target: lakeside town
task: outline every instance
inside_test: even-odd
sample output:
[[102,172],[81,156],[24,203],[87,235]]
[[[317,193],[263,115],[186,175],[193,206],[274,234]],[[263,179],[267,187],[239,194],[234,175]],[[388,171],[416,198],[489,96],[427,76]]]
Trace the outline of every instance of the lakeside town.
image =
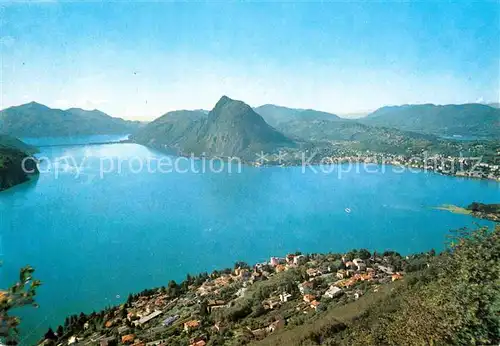
[[406,272],[416,271],[426,267],[429,260],[435,255],[434,251],[404,257],[395,252],[373,253],[363,249],[351,251],[345,254],[289,254],[284,257],[271,257],[268,261],[250,266],[243,262],[237,262],[233,268],[187,277],[180,285],[171,280],[167,286],[130,295],[124,304],[87,315],[82,313],[67,318],[64,324],[46,333],[39,345],[129,345],[140,346],[185,345],[197,346],[212,345],[241,345],[261,340],[281,329],[302,324],[315,316],[362,299],[366,295],[373,295],[405,278]]
[[[266,155],[265,160],[258,160],[250,164],[257,167],[276,165],[284,167],[297,165],[301,165],[306,169],[328,173],[335,171],[337,169],[332,165],[341,164],[349,164],[347,167],[338,169],[339,174],[363,170],[367,172],[383,172],[391,170],[395,172],[403,172],[407,170],[414,172],[425,172],[429,171],[444,175],[500,181],[500,163],[497,163],[499,155],[493,160],[487,159],[483,161],[481,157],[459,157],[440,154],[435,154],[428,156],[412,156],[387,153],[378,153],[366,151],[357,151],[353,152],[339,152],[329,156],[309,155],[309,158],[304,155],[285,159],[283,154]],[[393,166],[391,169],[385,166]],[[378,164],[380,167],[373,166]],[[320,168],[313,166],[320,166]]]

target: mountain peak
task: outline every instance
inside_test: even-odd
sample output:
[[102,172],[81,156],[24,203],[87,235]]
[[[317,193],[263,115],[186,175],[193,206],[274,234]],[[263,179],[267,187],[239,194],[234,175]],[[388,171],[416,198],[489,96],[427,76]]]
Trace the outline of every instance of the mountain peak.
[[254,154],[262,151],[267,153],[274,152],[283,147],[294,147],[296,143],[266,123],[264,119],[248,105],[242,101],[232,99],[223,95],[206,117],[203,113],[193,118],[187,116],[165,117],[160,121],[154,121],[135,137],[141,143],[158,145],[185,153],[193,152],[197,155],[203,153],[210,155],[230,157],[235,156],[250,160],[256,159]]
[[238,103],[244,103],[241,101],[235,100],[225,95],[223,95],[219,100],[214,107],[214,109],[217,109],[225,106],[229,104],[237,102]]
[[31,102],[18,106],[19,107],[25,107],[42,108],[50,108],[47,106],[42,104],[35,101],[31,101]]
[[226,118],[243,117],[247,116],[260,118],[260,116],[253,111],[251,107],[242,101],[232,99],[226,96],[222,96],[220,100],[216,104],[213,109],[209,113],[209,119],[213,120],[221,117]]

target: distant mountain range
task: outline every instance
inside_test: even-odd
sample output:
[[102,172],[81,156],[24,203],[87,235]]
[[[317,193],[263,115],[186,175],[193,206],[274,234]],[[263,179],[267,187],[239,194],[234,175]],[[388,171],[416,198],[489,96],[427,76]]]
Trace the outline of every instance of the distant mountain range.
[[236,101],[224,96],[219,101],[212,111],[181,111],[169,112],[138,131],[133,140],[146,145],[169,150],[174,154],[200,154],[226,156],[238,156],[244,158],[255,158],[255,154],[261,151],[268,152],[276,152],[281,148],[294,148],[306,146],[324,147],[333,144],[341,144],[353,150],[368,150],[393,153],[408,153],[408,150],[443,150],[446,145],[441,137],[457,135],[496,139],[500,138],[499,123],[500,119],[499,110],[486,105],[474,104],[440,106],[430,105],[411,105],[396,107],[384,107],[360,119],[345,119],[331,113],[312,110],[295,109],[268,104],[253,109],[242,101]]
[[367,125],[390,127],[402,130],[438,135],[439,136],[474,136],[485,138],[500,139],[500,109],[481,104],[441,105],[426,104],[424,105],[410,105],[383,107],[370,114],[366,117],[361,119],[356,120]]
[[168,113],[141,129],[132,139],[140,143],[165,149],[169,149],[181,154],[193,153],[197,155],[205,154],[211,156],[217,155],[226,157],[235,156],[246,159],[253,159],[258,151],[273,152],[283,147],[295,147],[296,143],[272,127],[248,105],[241,101],[231,99],[224,95],[207,115],[204,111],[180,111]]
[[254,108],[255,112],[261,115],[268,124],[275,127],[291,121],[302,121],[325,120],[329,120],[333,121],[342,119],[340,117],[334,114],[310,109],[297,109],[269,104],[267,104]]
[[96,110],[89,111],[77,108],[72,108],[67,110],[53,109],[41,104],[34,102],[22,105],[8,108],[0,112],[0,133],[18,137],[55,137],[84,135],[107,134],[126,134],[135,132],[140,126],[140,122],[134,121],[129,121],[118,118],[114,118],[100,111]]
[[63,110],[50,108],[34,102],[0,111],[0,134],[7,134],[18,137],[52,137],[99,134],[132,134],[136,142],[172,151],[175,155],[189,153],[225,156],[253,157],[258,151],[275,152],[281,148],[296,148],[300,143],[345,141],[359,143],[359,149],[373,149],[396,148],[398,143],[413,144],[417,141],[419,145],[436,141],[437,137],[458,136],[495,139],[500,139],[500,109],[484,104],[447,105],[441,106],[429,104],[383,107],[360,119],[345,119],[331,113],[307,109],[297,109],[269,104],[253,108],[241,101],[237,101],[225,96],[220,99],[212,110],[177,111],[169,112],[145,126],[139,122],[114,118],[98,110],[89,111],[77,108]]
[[[353,131],[367,130],[359,124],[380,127],[394,128],[400,130],[440,136],[457,136],[500,139],[500,111],[497,104],[489,104],[435,105],[431,104],[419,105],[408,105],[383,107],[363,117],[355,119],[346,119],[330,113],[313,110],[296,109],[268,104],[254,108],[269,124],[286,133],[299,132],[298,127],[305,131],[304,127],[313,128],[315,133],[322,132],[330,138],[337,139],[346,139],[345,135]],[[317,121],[341,121],[337,124],[325,123],[323,129],[319,128]],[[334,133],[330,131],[340,129],[340,133]],[[306,126],[305,121],[310,122]]]

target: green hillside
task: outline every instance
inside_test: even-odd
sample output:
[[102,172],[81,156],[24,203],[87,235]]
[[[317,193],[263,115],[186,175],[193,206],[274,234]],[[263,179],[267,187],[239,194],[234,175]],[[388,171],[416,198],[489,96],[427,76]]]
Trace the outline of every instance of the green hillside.
[[[36,152],[36,148],[30,146],[15,138],[4,135],[0,135],[0,191],[24,182],[28,180],[30,175],[23,170],[22,165],[23,160],[30,155]],[[26,168],[30,170],[36,168],[32,161],[26,163]]]
[[138,142],[149,146],[176,151],[180,151],[184,149],[188,143],[196,141],[196,135],[206,118],[206,114],[202,111],[197,111],[181,110],[167,113],[164,115],[148,124],[134,135],[132,139]]
[[130,294],[125,303],[89,314],[80,313],[67,317],[64,324],[46,333],[41,345],[70,345],[76,340],[83,345],[92,345],[98,342],[116,345],[224,345],[229,346],[252,345],[343,345],[347,346],[382,345],[393,346],[448,345],[497,345],[500,341],[500,227],[493,229],[482,228],[474,231],[461,230],[452,235],[450,245],[439,255],[434,250],[403,256],[395,251],[371,252],[363,248],[343,253],[287,254],[284,258],[272,257],[269,262],[250,265],[244,262],[236,262],[233,267],[187,276],[180,284],[172,280],[162,287],[147,289],[137,294]]
[[440,105],[426,104],[424,105],[411,105],[383,107],[370,114],[366,117],[358,120],[364,124],[377,126],[392,127],[402,130],[433,134],[440,136],[476,136],[481,138],[486,137],[496,139],[500,138],[500,109],[481,104],[445,105]]
[[500,343],[500,225],[493,230],[482,229],[472,232],[461,230],[453,238],[448,250],[433,258],[428,264],[423,260],[421,269],[410,274],[404,281],[388,290],[382,288],[353,303],[339,307],[333,307],[323,314],[297,327],[291,326],[261,341],[258,345],[347,345],[351,346],[378,345],[408,346],[431,345],[496,345]]
[[118,118],[114,118],[97,110],[90,111],[74,108],[66,110],[53,109],[41,104],[34,102],[22,105],[8,108],[0,112],[0,133],[18,137],[51,137],[100,134],[123,134],[135,132],[140,126],[139,122],[128,121]]

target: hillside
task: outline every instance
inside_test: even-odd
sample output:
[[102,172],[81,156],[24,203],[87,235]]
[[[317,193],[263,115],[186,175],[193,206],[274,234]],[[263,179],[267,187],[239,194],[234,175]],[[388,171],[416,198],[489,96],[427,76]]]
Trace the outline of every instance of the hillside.
[[262,116],[266,122],[272,126],[276,127],[282,124],[293,121],[304,121],[327,120],[331,120],[333,121],[342,119],[337,116],[337,115],[325,112],[309,109],[295,109],[269,104],[267,104],[254,108],[255,112]]
[[424,104],[426,105],[411,105],[383,107],[370,114],[366,117],[358,120],[366,125],[393,127],[402,130],[432,134],[440,136],[457,136],[487,138],[497,139],[500,138],[500,109],[481,104],[446,105],[442,105]]
[[167,113],[148,124],[134,135],[131,137],[135,141],[145,145],[162,149],[169,149],[175,152],[180,152],[191,143],[196,142],[198,133],[207,116],[203,111],[197,111],[181,110]]
[[428,135],[389,128],[370,126],[355,121],[347,120],[332,121],[320,120],[308,121],[298,120],[279,124],[276,128],[286,135],[297,140],[305,140],[314,142],[318,147],[325,146],[343,147],[350,150],[368,150],[379,152],[397,154],[403,154],[411,152],[419,152],[424,149],[429,149],[438,142],[438,138],[432,135]]
[[128,121],[118,118],[114,118],[98,110],[88,111],[76,108],[65,110],[53,109],[41,104],[34,102],[22,105],[8,108],[0,112],[0,133],[6,134],[17,137],[54,137],[83,135],[106,134],[126,134],[135,132],[140,126],[139,122]]
[[351,307],[360,310],[351,312],[340,309],[332,309],[316,319],[295,328],[286,329],[262,341],[259,345],[315,345],[319,344],[355,346],[374,345],[465,345],[496,345],[500,343],[500,287],[498,283],[500,279],[500,225],[493,230],[484,228],[471,232],[467,230],[458,231],[452,238],[448,251],[421,263],[420,269],[410,275],[390,292],[379,291],[371,303]]
[[266,123],[263,118],[244,102],[233,100],[224,95],[207,115],[201,111],[181,111],[168,113],[148,125],[137,133],[132,139],[143,144],[174,151],[180,154],[191,154],[200,155],[204,153],[210,156],[234,156],[250,160],[255,158],[255,154],[261,151],[268,152],[273,152],[282,147],[292,147],[296,144],[291,140]]
[[[0,191],[4,190],[11,187],[24,182],[28,180],[30,175],[22,169],[22,165],[23,159],[36,152],[36,148],[30,146],[15,138],[4,135],[0,135]],[[26,167],[30,170],[32,169],[36,169],[33,162],[28,162]]]
[[500,226],[493,230],[482,228],[472,232],[462,230],[453,235],[449,248],[438,255],[433,251],[405,256],[393,251],[371,252],[365,249],[353,250],[343,254],[333,253],[304,255],[299,253],[289,254],[283,257],[271,257],[269,261],[251,266],[243,262],[236,262],[234,267],[187,277],[181,284],[171,281],[164,287],[146,290],[130,296],[122,305],[107,308],[103,311],[70,316],[55,332],[51,329],[46,334],[42,343],[46,345],[68,345],[76,342],[80,345],[219,345],[236,346],[249,344],[264,345],[459,345],[499,344],[500,340],[500,286]]

